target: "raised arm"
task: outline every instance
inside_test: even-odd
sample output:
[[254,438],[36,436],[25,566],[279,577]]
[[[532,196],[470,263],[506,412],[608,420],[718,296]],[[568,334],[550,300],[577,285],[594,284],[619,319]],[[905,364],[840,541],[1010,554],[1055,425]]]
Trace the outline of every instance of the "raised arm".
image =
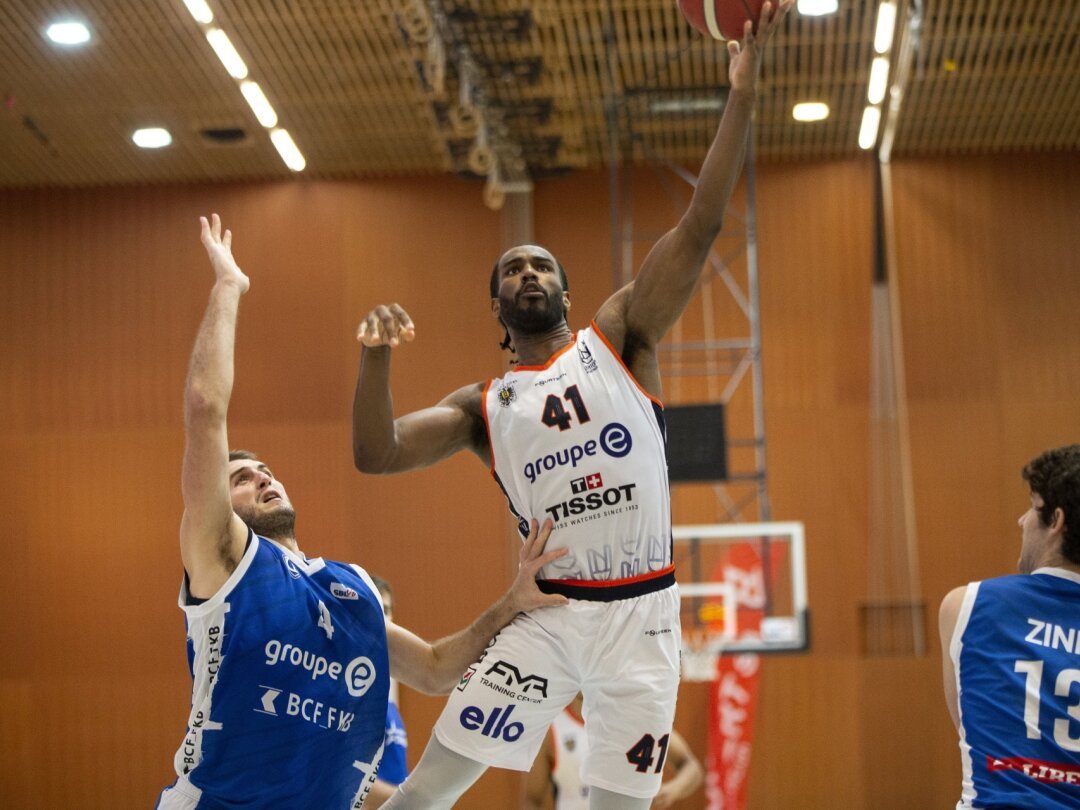
[[362,319],[357,332],[357,339],[363,346],[353,406],[353,447],[354,463],[358,470],[369,473],[394,473],[429,466],[463,449],[470,449],[483,459],[488,445],[481,412],[482,385],[474,384],[458,390],[433,407],[405,415],[395,420],[389,379],[392,349],[404,342],[412,342],[416,329],[406,311],[396,304],[378,306]]
[[182,489],[184,508],[180,532],[181,555],[192,597],[209,598],[223,585],[242,555],[247,530],[232,508],[229,489],[226,417],[233,385],[235,331],[240,297],[248,290],[249,280],[236,263],[231,253],[232,234],[227,230],[222,234],[220,218],[214,213],[209,221],[201,216],[201,240],[208,253],[215,275],[208,305],[197,334],[191,357],[184,398],[185,445],[182,470]]
[[543,594],[536,585],[535,578],[540,569],[567,553],[566,548],[544,553],[544,547],[552,529],[550,518],[542,527],[534,520],[529,535],[522,546],[518,573],[508,591],[467,628],[430,644],[407,630],[391,622],[386,625],[391,675],[411,687],[427,694],[448,694],[457,684],[464,670],[478,658],[494,636],[519,613],[547,606],[567,604],[566,598],[555,594]]
[[624,352],[636,346],[655,347],[683,312],[692,295],[711,246],[721,229],[726,209],[742,169],[750,123],[756,97],[762,47],[779,26],[794,0],[782,0],[778,8],[774,3],[764,3],[756,35],[747,21],[742,44],[729,40],[729,91],[719,127],[701,168],[689,207],[677,225],[656,243],[645,259],[634,281],[611,297],[596,316],[597,323],[617,348]]
[[942,654],[942,665],[943,687],[947,707],[954,726],[959,733],[960,722],[955,671],[950,652],[950,647],[966,590],[965,585],[952,589],[944,598],[939,609],[939,631]]

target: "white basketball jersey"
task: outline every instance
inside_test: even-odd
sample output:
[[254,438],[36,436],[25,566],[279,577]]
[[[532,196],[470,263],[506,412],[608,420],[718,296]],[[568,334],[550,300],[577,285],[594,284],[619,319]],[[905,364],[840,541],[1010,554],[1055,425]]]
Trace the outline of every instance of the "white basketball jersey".
[[556,791],[555,810],[587,810],[589,803],[589,788],[582,780],[582,767],[587,751],[587,738],[583,722],[568,706],[556,717],[551,726],[553,763],[551,779]]
[[649,576],[672,566],[671,520],[662,405],[642,389],[593,322],[542,366],[519,366],[487,384],[484,391],[485,420],[492,453],[491,471],[502,489],[525,537],[529,520],[552,518],[555,527],[547,549],[569,548],[571,553],[542,569],[541,579],[613,582]]

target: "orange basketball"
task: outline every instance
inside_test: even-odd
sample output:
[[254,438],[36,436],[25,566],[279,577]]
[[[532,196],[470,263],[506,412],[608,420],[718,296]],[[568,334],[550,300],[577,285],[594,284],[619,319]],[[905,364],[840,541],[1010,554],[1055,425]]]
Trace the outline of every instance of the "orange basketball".
[[678,0],[679,9],[690,24],[699,31],[716,39],[741,40],[745,21],[752,20],[756,32],[764,0]]

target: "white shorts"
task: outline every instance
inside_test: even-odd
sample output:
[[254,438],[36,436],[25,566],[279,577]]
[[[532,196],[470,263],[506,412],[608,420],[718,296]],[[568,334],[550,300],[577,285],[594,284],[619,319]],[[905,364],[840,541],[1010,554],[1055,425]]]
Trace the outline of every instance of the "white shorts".
[[602,602],[572,599],[568,605],[541,609],[520,615],[497,635],[480,659],[464,673],[434,728],[435,737],[450,750],[490,766],[529,771],[551,722],[579,691],[584,695],[583,714],[589,747],[583,774],[587,784],[634,797],[649,798],[659,790],[668,738],[673,722],[679,681],[681,640],[678,585],[630,599]]

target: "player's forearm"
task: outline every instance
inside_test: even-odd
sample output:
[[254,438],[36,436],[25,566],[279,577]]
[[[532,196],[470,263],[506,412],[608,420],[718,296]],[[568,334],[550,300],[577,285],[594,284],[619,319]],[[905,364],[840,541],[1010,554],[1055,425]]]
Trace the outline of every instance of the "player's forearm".
[[204,417],[224,419],[232,391],[234,375],[234,356],[235,336],[239,302],[242,292],[235,284],[218,281],[211,290],[210,300],[197,334],[191,357],[185,391],[185,417],[187,421]]
[[433,660],[431,690],[437,694],[448,694],[458,682],[462,673],[471,664],[476,661],[495,635],[517,615],[519,608],[508,593],[490,607],[468,627],[452,635],[432,643]]
[[729,93],[719,127],[701,168],[693,196],[685,220],[700,241],[710,246],[722,227],[725,212],[741,173],[756,95],[755,91],[735,89]]
[[353,401],[352,426],[354,464],[362,472],[376,473],[385,471],[394,453],[395,435],[392,399],[389,382],[391,349],[387,347],[362,348],[360,367]]

